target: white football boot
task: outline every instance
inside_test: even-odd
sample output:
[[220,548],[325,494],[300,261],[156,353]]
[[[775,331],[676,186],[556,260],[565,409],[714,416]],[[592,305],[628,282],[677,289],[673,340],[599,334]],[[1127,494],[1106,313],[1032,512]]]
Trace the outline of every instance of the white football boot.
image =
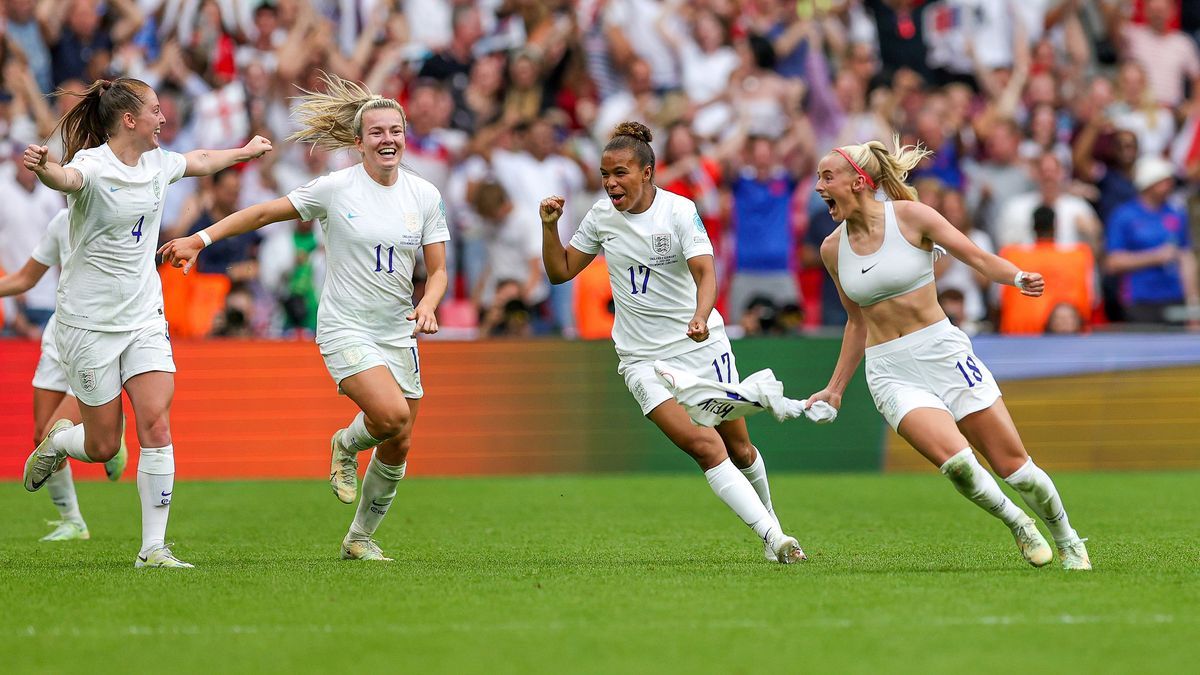
[[59,432],[75,425],[67,419],[61,419],[56,421],[36,448],[26,460],[23,475],[23,483],[26,490],[33,492],[40,489],[66,458],[66,454],[54,449],[52,442],[53,436]]
[[339,440],[345,429],[341,429],[334,433],[331,439],[331,468],[329,480],[334,493],[341,502],[348,504],[354,503],[357,495],[357,480],[358,462],[356,454],[345,452]]
[[175,557],[166,545],[161,545],[152,549],[145,555],[139,554],[135,561],[135,568],[195,568],[192,564],[182,561]]
[[1015,541],[1024,559],[1034,567],[1042,567],[1050,563],[1053,558],[1052,550],[1043,536],[1038,529],[1035,522],[1032,518],[1027,517],[1011,530]]
[[390,562],[395,560],[384,555],[377,543],[372,539],[353,539],[347,538],[342,542],[341,551],[341,559],[346,560],[362,560]]
[[1086,538],[1080,538],[1064,547],[1059,547],[1059,553],[1063,568],[1066,570],[1091,570],[1092,568],[1087,550],[1084,544]]
[[49,523],[56,526],[54,530],[40,539],[42,542],[77,540],[86,540],[90,538],[90,535],[86,525],[83,521],[68,520],[61,520],[57,521],[49,521]]

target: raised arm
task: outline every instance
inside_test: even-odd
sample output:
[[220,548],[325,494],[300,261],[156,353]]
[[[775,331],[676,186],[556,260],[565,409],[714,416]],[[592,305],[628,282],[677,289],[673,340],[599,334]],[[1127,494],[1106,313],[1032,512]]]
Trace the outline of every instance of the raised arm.
[[241,148],[225,150],[196,150],[189,152],[184,155],[186,162],[185,177],[210,175],[235,164],[255,159],[272,150],[271,141],[261,136],[255,136]]
[[58,191],[66,193],[73,193],[82,189],[84,183],[82,174],[76,169],[64,167],[57,163],[48,161],[48,150],[47,146],[29,145],[25,151],[22,160],[25,168],[34,173],[44,185]]
[[585,253],[571,246],[564,247],[559,238],[557,226],[565,201],[562,196],[553,196],[542,200],[539,211],[542,223],[542,257],[549,281],[556,285],[571,280],[590,264],[596,254]]
[[256,230],[270,223],[299,219],[300,215],[287,197],[281,197],[274,200],[258,204],[236,212],[195,234],[167,242],[157,251],[163,262],[177,268],[182,266],[186,275],[194,263],[201,250],[215,241]]
[[712,312],[716,301],[717,287],[714,259],[712,255],[698,255],[687,260],[688,267],[697,287],[697,306],[694,316],[688,323],[687,336],[696,342],[704,342],[709,336],[708,319]]
[[919,232],[922,237],[942,246],[952,255],[974,269],[991,282],[1017,287],[1025,295],[1035,297],[1040,296],[1045,288],[1041,273],[1023,271],[1011,262],[981,249],[968,237],[952,225],[936,210],[918,202],[900,201],[894,203],[898,219]]
[[7,297],[24,293],[37,284],[49,268],[31,257],[20,270],[11,274],[0,276],[0,297]]
[[837,271],[838,239],[838,230],[822,241],[820,251],[821,259],[838,291],[839,297],[847,313],[847,321],[844,329],[843,338],[837,362],[829,381],[824,389],[808,397],[809,406],[817,401],[824,401],[840,409],[843,394],[864,356],[867,332],[866,325],[859,305],[848,298],[841,287]]

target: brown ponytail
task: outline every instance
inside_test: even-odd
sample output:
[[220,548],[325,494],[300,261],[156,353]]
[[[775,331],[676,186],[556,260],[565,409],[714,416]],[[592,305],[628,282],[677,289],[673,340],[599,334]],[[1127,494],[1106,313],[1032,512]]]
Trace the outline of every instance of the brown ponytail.
[[80,102],[60,119],[56,127],[56,132],[60,133],[64,147],[63,164],[69,162],[79,150],[100,146],[107,141],[123,115],[127,112],[136,116],[145,102],[145,95],[152,90],[146,83],[136,79],[123,77],[112,80],[97,80],[80,94],[61,89],[54,92],[54,96],[70,95],[82,98]]

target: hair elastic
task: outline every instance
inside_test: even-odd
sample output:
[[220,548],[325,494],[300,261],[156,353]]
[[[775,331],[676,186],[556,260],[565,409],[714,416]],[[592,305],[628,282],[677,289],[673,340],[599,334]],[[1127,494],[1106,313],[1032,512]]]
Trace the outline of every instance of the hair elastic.
[[852,160],[848,154],[840,148],[834,148],[834,151],[841,155],[866,182],[869,188],[876,190],[876,185],[873,179],[856,163]]

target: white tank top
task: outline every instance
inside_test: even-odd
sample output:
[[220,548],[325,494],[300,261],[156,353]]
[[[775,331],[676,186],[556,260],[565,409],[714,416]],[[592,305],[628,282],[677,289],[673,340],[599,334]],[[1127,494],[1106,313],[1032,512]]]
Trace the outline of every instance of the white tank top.
[[845,222],[839,229],[839,244],[838,273],[842,288],[848,297],[860,306],[867,306],[902,295],[934,282],[933,253],[912,245],[900,232],[892,201],[885,201],[884,205],[885,211],[885,228],[883,242],[879,249],[870,254],[862,256],[855,254],[851,247],[847,236]]

